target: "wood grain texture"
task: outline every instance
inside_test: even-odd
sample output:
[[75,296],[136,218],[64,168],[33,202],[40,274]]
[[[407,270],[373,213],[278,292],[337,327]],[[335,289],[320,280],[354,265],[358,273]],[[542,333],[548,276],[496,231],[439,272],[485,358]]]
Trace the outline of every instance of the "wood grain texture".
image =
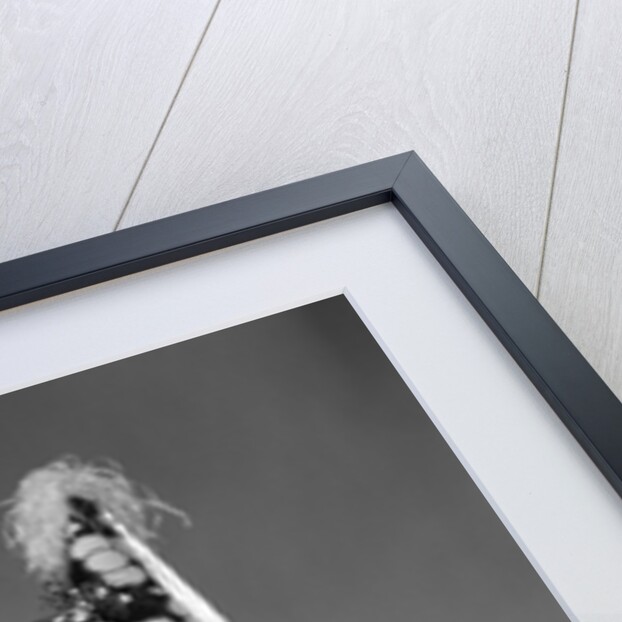
[[180,4],[163,0],[133,0],[129,2],[5,0],[0,5],[0,261],[113,230],[214,7],[214,0],[185,0]]
[[622,105],[622,48],[619,43],[622,30],[622,4],[613,0],[580,3],[568,91],[566,109],[543,270],[540,299],[546,308],[618,396],[622,399],[622,125],[619,118]]
[[321,1],[223,0],[121,223],[124,227],[414,148],[532,289],[537,279],[574,11],[574,0],[535,1],[365,0]]

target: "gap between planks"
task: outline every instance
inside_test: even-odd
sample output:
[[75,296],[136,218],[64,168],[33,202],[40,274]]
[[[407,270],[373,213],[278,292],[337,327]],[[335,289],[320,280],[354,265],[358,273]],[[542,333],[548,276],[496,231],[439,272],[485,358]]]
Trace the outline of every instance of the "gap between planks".
[[567,102],[568,90],[576,33],[579,12],[580,0],[576,0],[568,57],[560,114],[552,172],[551,183],[544,224],[540,257],[540,262],[535,289],[535,297],[540,300],[541,287],[543,274],[551,214],[560,150],[564,122]]
[[178,86],[166,111],[162,121],[158,129],[135,181],[132,186],[127,198],[114,226],[113,231],[118,230],[132,198],[155,148],[162,132],[166,124],[200,49],[217,12],[222,0],[217,0],[213,10],[206,23],[188,63]]

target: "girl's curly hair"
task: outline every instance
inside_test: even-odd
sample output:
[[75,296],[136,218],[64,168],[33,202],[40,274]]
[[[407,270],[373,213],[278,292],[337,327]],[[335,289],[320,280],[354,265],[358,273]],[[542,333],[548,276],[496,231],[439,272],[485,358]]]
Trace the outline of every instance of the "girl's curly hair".
[[154,538],[163,512],[176,514],[187,520],[185,515],[160,500],[152,493],[127,479],[118,465],[85,463],[73,456],[68,456],[28,473],[21,481],[13,498],[6,502],[9,507],[4,518],[4,535],[8,548],[17,550],[25,560],[28,571],[33,574],[43,583],[63,583],[66,579],[67,567],[65,547],[66,528],[69,517],[68,497],[77,496],[92,501],[100,508],[110,512],[137,537],[144,541]]

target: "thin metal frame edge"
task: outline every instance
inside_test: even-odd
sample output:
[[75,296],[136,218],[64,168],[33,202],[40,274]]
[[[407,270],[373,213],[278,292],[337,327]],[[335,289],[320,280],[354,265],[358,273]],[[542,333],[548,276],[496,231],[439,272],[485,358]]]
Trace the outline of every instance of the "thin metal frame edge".
[[190,211],[5,262],[0,264],[0,311],[177,261],[318,221],[391,201],[393,183],[411,154],[404,153]]
[[464,295],[620,496],[622,496],[622,404],[561,329],[418,156],[413,152],[394,183],[392,200],[395,206]]

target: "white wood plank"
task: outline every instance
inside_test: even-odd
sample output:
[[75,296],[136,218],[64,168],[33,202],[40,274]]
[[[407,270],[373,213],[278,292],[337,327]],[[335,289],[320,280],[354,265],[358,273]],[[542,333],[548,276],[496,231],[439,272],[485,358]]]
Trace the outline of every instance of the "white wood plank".
[[529,286],[533,288],[537,276],[574,11],[574,0],[534,1],[364,0],[321,1],[223,0],[122,221],[124,227],[410,149],[414,147]]
[[580,6],[568,90],[568,94],[543,272],[540,298],[544,305],[618,396],[622,398],[622,126],[620,120],[622,105],[622,48],[619,41],[622,28],[622,4],[614,0],[604,0],[597,2],[582,2]]
[[103,2],[96,0],[71,0],[47,2],[28,0],[7,0],[0,3],[0,261],[112,230],[121,212],[211,14],[215,0],[184,0],[183,4],[161,0],[133,0],[129,2]]

